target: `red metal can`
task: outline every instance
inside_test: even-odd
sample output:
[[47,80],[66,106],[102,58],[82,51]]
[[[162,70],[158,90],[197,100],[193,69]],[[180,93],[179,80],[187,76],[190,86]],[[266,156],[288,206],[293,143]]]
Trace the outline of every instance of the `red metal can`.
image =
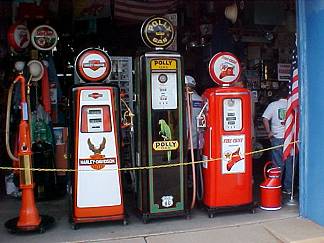
[[267,170],[267,167],[273,163],[269,161],[265,163],[264,170],[264,180],[260,185],[261,200],[260,204],[260,208],[266,210],[277,210],[281,209],[281,200],[282,202],[281,193],[281,171],[279,167],[277,167],[271,168]]

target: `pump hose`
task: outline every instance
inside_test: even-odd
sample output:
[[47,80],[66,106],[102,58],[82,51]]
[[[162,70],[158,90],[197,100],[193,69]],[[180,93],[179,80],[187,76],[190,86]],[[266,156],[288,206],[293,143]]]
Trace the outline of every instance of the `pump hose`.
[[14,155],[11,150],[9,143],[10,122],[10,118],[11,112],[10,113],[11,108],[12,96],[14,86],[18,80],[15,79],[12,83],[9,89],[7,103],[6,121],[5,139],[6,145],[6,149],[9,156],[11,160],[16,161],[20,160],[16,157]]
[[[199,179],[200,186],[199,188],[200,190],[197,189],[197,199],[200,201],[202,201],[204,193],[204,189],[203,172],[202,165],[201,163],[197,165],[198,170],[197,179],[198,181]],[[202,159],[200,158],[198,158],[198,161]]]
[[[188,119],[189,133],[190,148],[191,156],[191,162],[194,162],[194,152],[192,134],[192,122],[191,115],[192,113],[190,108],[191,94],[189,94],[189,91],[187,86],[186,88],[187,114]],[[194,206],[196,201],[196,178],[195,165],[196,164],[192,163],[192,195],[191,210]]]

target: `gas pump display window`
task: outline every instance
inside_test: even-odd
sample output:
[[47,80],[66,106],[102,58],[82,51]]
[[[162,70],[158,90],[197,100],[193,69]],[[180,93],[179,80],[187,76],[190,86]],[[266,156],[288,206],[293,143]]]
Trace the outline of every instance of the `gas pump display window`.
[[103,106],[83,106],[82,109],[82,117],[81,132],[84,133],[107,132],[111,132],[112,128],[111,123],[110,110],[110,106],[106,105],[101,105]]
[[224,99],[223,102],[223,126],[225,131],[238,131],[242,129],[242,103],[241,99],[237,98],[233,99]]

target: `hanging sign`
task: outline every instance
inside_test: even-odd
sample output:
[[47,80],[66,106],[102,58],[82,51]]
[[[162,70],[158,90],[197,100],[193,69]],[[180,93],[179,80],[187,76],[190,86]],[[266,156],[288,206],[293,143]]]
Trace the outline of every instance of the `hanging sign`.
[[48,25],[40,25],[34,29],[31,35],[31,40],[34,47],[39,50],[46,51],[52,50],[56,45],[57,44],[58,36],[56,31],[55,30],[55,29]]
[[142,39],[145,44],[146,45],[151,48],[167,48],[172,42],[175,36],[175,32],[172,23],[167,19],[163,17],[151,17],[144,21],[141,28],[141,35]]
[[241,71],[240,64],[237,58],[232,53],[226,52],[220,52],[215,55],[214,55],[210,61],[209,66],[209,73],[214,82],[220,85],[229,85],[235,82],[239,79]]
[[101,82],[107,79],[111,71],[111,62],[110,58],[106,52],[100,49],[94,48],[90,48],[81,52],[76,59],[75,66],[76,71],[80,79],[86,82]]
[[11,26],[8,31],[8,42],[10,46],[15,50],[13,51],[21,51],[26,48],[27,48],[30,42],[30,34],[28,29],[25,25],[19,24],[15,24]]

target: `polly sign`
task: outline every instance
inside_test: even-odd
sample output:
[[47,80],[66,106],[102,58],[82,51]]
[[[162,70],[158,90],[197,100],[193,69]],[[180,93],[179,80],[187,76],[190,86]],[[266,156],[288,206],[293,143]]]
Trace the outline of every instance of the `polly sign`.
[[141,34],[143,41],[148,47],[153,48],[167,48],[172,42],[175,36],[175,34],[173,26],[171,22],[167,19],[163,17],[153,17],[144,21],[144,22],[141,28]]
[[86,82],[101,82],[107,79],[111,71],[111,62],[110,58],[106,52],[100,49],[94,48],[90,48],[81,52],[76,59],[75,65],[76,71],[80,79]]
[[210,61],[209,66],[209,73],[214,82],[215,82],[220,85],[224,86],[225,85],[229,85],[235,82],[239,79],[241,71],[240,66],[240,64],[237,58],[232,53],[226,52],[220,52],[215,55],[214,55]]

